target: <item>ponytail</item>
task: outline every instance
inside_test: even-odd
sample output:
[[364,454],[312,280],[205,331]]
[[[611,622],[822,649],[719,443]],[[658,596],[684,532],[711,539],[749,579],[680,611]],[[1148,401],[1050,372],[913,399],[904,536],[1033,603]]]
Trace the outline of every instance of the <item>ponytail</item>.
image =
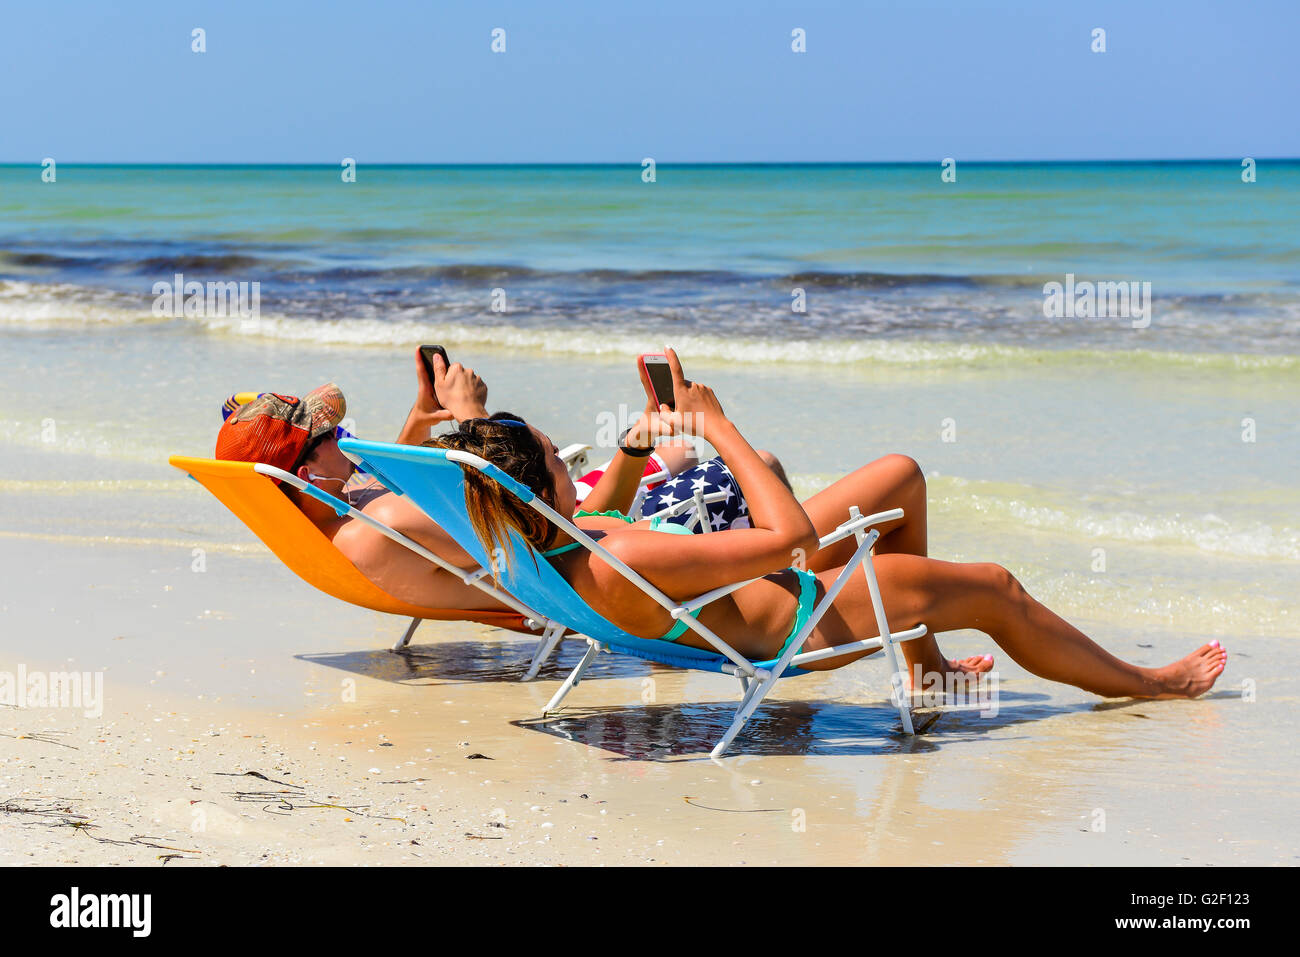
[[[555,497],[554,483],[547,464],[548,454],[532,431],[515,414],[499,412],[488,419],[474,419],[463,422],[457,431],[429,438],[424,446],[468,452],[484,458],[553,504]],[[476,535],[490,558],[494,578],[498,572],[496,557],[499,548],[508,572],[513,572],[511,534],[512,529],[537,550],[545,550],[556,537],[557,528],[542,515],[494,480],[473,468],[463,468],[466,510]]]

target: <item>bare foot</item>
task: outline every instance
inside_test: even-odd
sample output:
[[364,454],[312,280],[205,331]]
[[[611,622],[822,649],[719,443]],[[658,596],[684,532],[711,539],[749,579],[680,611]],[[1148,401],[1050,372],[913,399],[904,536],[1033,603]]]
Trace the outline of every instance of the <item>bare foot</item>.
[[[994,659],[992,655],[981,655],[960,659],[947,659],[941,657],[937,660],[943,664],[938,668],[921,666],[921,681],[922,687],[933,684],[935,680],[932,676],[937,673],[941,681],[950,673],[969,675],[978,675],[990,671],[994,666]],[[914,690],[917,676],[917,665],[908,668],[906,684],[908,690]]]
[[1227,652],[1216,640],[1202,646],[1179,661],[1155,670],[1157,680],[1167,689],[1155,697],[1166,698],[1197,697],[1210,689],[1226,666]]
[[970,674],[981,674],[992,670],[994,663],[994,656],[985,654],[961,659],[947,659],[948,667],[953,671]]

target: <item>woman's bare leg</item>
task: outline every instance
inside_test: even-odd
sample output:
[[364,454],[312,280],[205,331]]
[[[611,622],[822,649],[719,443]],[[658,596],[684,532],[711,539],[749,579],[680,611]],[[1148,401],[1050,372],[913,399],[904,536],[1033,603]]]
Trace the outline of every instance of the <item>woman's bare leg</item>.
[[[899,454],[891,454],[869,463],[804,502],[804,507],[819,534],[823,536],[848,519],[850,507],[856,506],[864,516],[900,506],[904,509],[904,519],[876,526],[883,532],[874,549],[875,555],[898,554],[927,555],[927,488],[920,466],[912,458]],[[928,634],[912,642],[914,654],[946,662],[946,669],[970,673],[986,672],[994,666],[993,655],[987,655],[951,660],[943,659],[932,635]],[[819,572],[838,568],[848,562],[857,548],[856,539],[849,538],[817,552],[808,562],[809,571]]]
[[[898,553],[927,556],[927,496],[925,480],[919,465],[906,455],[890,454],[867,464],[805,501],[803,505],[819,534],[824,536],[848,519],[850,506],[858,506],[863,516],[898,507],[905,509],[902,520],[875,526],[883,532],[875,547],[876,555]],[[809,569],[818,572],[844,565],[856,549],[856,542],[850,538],[821,550],[809,560]]]
[[[880,555],[874,563],[891,629],[898,631],[924,622],[932,633],[967,628],[983,630],[1022,667],[1043,678],[1070,684],[1105,697],[1194,697],[1209,689],[1225,667],[1226,653],[1216,641],[1163,668],[1142,668],[1116,658],[1031,596],[1005,568],[995,564],[949,563],[910,554]],[[856,574],[818,625],[806,646],[808,651],[838,645],[878,634],[865,579]],[[919,664],[923,672],[944,673],[946,664],[935,643],[924,644],[919,640],[901,644],[910,675]],[[848,655],[811,664],[834,667],[860,656]],[[826,585],[834,578],[833,570],[819,576]]]

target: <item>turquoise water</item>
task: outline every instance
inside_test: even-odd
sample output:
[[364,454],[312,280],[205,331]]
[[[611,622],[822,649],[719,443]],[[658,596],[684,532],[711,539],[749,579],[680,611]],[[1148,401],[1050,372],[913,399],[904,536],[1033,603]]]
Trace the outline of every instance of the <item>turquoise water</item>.
[[[261,283],[263,314],[293,323],[262,328],[261,335],[393,343],[412,341],[411,323],[447,323],[470,336],[566,330],[570,351],[602,351],[594,332],[676,332],[730,340],[738,351],[757,342],[891,342],[1300,355],[1300,162],[1261,163],[1256,183],[1242,183],[1239,164],[963,164],[956,183],[942,183],[937,165],[659,167],[655,183],[643,183],[640,167],[361,167],[353,184],[332,167],[60,167],[56,183],[42,183],[37,167],[0,167],[0,314],[0,322],[139,318],[155,281],[233,279]],[[1082,278],[1152,283],[1152,326],[1135,335],[1116,321],[1044,319],[1042,285],[1070,274]],[[505,291],[507,312],[492,311],[492,289]],[[835,345],[807,354],[828,361],[843,352]],[[795,288],[804,290],[805,312],[791,310]]]
[[379,268],[430,265],[506,265],[555,270],[721,270],[766,276],[811,271],[980,277],[1138,272],[1178,293],[1296,286],[1300,279],[1300,163],[1263,164],[1254,184],[1244,184],[1235,164],[963,164],[956,183],[941,183],[938,168],[927,165],[660,167],[655,184],[644,183],[637,167],[361,167],[357,183],[345,184],[333,167],[61,167],[57,183],[45,184],[34,167],[0,167],[2,238],[7,246],[82,242],[113,258],[115,245],[258,253],[277,265],[362,263]]

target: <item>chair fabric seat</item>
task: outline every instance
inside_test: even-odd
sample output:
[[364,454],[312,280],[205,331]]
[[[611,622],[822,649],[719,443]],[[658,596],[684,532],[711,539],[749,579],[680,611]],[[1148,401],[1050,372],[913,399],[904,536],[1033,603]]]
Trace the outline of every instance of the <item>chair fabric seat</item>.
[[368,609],[413,618],[448,621],[464,620],[531,634],[521,614],[513,611],[438,609],[413,604],[394,597],[366,578],[267,476],[255,472],[253,463],[172,456],[168,462],[197,480],[250,529],[284,565],[313,587],[342,601]]
[[[512,554],[509,571],[497,561],[499,583],[524,604],[579,633],[606,644],[621,653],[677,667],[721,673],[732,662],[714,651],[633,636],[598,614],[543,557],[512,530],[511,535]],[[465,506],[464,477],[461,465],[446,458],[445,450],[415,446],[403,446],[348,438],[340,441],[340,449],[363,460],[366,468],[391,490],[405,496],[432,518],[485,568],[494,565],[471,525]],[[533,494],[495,467],[489,474],[523,499],[529,502]],[[795,667],[788,667],[782,677],[809,673]],[[774,659],[753,664],[761,668],[775,664]]]

